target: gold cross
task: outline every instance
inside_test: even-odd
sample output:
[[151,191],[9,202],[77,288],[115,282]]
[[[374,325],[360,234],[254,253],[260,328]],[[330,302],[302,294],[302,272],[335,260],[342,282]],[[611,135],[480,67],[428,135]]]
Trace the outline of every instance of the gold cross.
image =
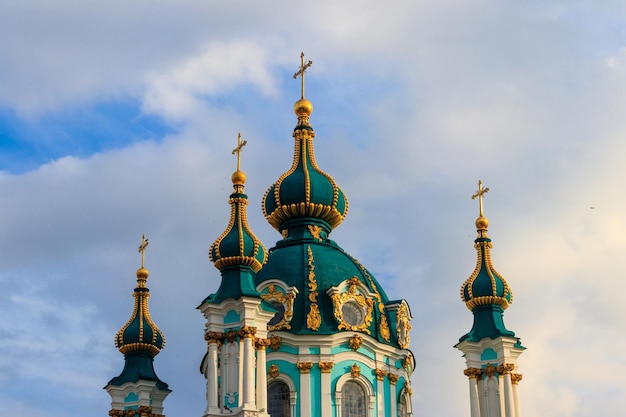
[[479,200],[479,216],[483,218],[483,195],[489,191],[489,188],[483,188],[483,185],[481,180],[479,180],[478,185],[478,189],[475,194],[471,197],[474,201],[478,196]]
[[233,156],[236,152],[237,156],[237,171],[240,171],[240,155],[243,147],[247,144],[246,140],[241,141],[241,135],[239,132],[238,137],[238,145],[232,152]]
[[141,268],[144,268],[145,255],[145,251],[149,243],[148,239],[142,233],[142,241],[140,245],[139,244],[138,252],[140,252],[142,257],[141,264]]
[[310,60],[305,65],[304,58],[304,52],[302,52],[301,55],[301,65],[299,68],[298,72],[295,73],[293,77],[295,80],[299,76],[301,76],[301,98],[304,99],[304,93],[305,79],[304,81],[305,75],[305,71],[314,63]]

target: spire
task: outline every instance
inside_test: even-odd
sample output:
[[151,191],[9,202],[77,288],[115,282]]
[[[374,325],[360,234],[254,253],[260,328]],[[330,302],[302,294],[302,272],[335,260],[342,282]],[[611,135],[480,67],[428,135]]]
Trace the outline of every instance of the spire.
[[241,295],[258,296],[253,280],[252,274],[258,272],[266,261],[267,254],[263,245],[251,230],[248,224],[246,207],[248,203],[247,195],[243,193],[246,176],[240,169],[241,153],[247,141],[241,139],[241,134],[239,134],[236,148],[231,153],[237,155],[237,169],[232,176],[232,181],[234,190],[229,199],[231,207],[231,214],[229,223],[226,229],[211,246],[209,250],[209,258],[222,273],[222,284],[217,293],[209,297],[213,302],[227,298],[238,299]]
[[507,330],[503,323],[502,314],[513,300],[513,295],[505,279],[493,267],[491,256],[492,244],[487,232],[489,223],[483,212],[483,198],[490,188],[483,188],[482,181],[478,181],[478,189],[471,199],[479,198],[479,215],[475,223],[478,235],[474,242],[474,246],[477,251],[477,263],[474,271],[461,287],[461,298],[468,308],[474,315],[474,326],[470,332],[460,340],[468,338],[477,341],[485,337],[493,338],[504,335],[509,336],[514,336],[514,332]]
[[136,271],[137,285],[133,292],[134,306],[130,319],[120,329],[115,336],[115,345],[125,356],[125,367],[121,374],[110,381],[108,385],[119,386],[127,382],[136,382],[140,380],[148,380],[155,381],[159,389],[169,392],[167,385],[158,378],[153,367],[153,359],[165,345],[165,338],[163,334],[153,321],[148,308],[149,290],[146,285],[149,273],[145,266],[145,253],[149,243],[148,239],[142,234],[142,240],[137,252],[141,253],[141,267]]
[[144,351],[156,356],[165,345],[165,338],[163,334],[152,320],[148,308],[149,290],[146,285],[149,272],[144,266],[146,249],[149,243],[143,234],[142,241],[138,249],[141,254],[141,267],[136,271],[137,282],[137,286],[134,291],[133,296],[135,300],[133,313],[128,321],[117,333],[115,339],[115,346],[124,354],[134,351]]
[[324,237],[335,227],[341,223],[347,214],[348,208],[347,198],[331,176],[319,169],[315,160],[313,141],[315,133],[309,122],[313,107],[312,103],[304,97],[304,79],[306,71],[313,64],[310,60],[306,63],[302,52],[300,66],[293,78],[301,77],[301,99],[294,104],[294,111],[298,120],[293,135],[295,142],[294,157],[291,169],[282,175],[268,190],[263,199],[263,211],[268,222],[276,229],[282,232],[294,225],[316,226],[322,229]]

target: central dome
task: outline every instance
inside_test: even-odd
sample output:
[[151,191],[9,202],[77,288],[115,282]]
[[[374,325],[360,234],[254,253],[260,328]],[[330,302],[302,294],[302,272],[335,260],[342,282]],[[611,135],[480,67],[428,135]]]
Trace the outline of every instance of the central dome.
[[347,198],[331,176],[318,168],[315,159],[313,140],[315,136],[315,132],[308,122],[308,118],[312,110],[312,106],[308,100],[302,99],[295,103],[294,110],[298,117],[298,124],[294,130],[293,136],[295,141],[293,163],[291,169],[280,176],[278,180],[268,189],[263,198],[263,212],[269,223],[276,229],[282,232],[286,221],[294,219],[303,219],[320,220],[328,224],[329,229],[334,228],[340,224],[347,214],[348,208]]

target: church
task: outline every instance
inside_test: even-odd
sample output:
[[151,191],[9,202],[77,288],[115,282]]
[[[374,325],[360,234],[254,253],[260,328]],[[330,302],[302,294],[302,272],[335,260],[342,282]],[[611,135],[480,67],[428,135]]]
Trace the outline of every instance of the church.
[[[331,175],[317,166],[314,149],[315,132],[310,120],[314,106],[304,96],[305,72],[313,64],[302,56],[300,66],[294,78],[301,77],[301,98],[295,103],[294,154],[292,164],[267,190],[261,203],[267,221],[282,237],[269,252],[255,235],[247,219],[248,198],[244,191],[246,176],[241,169],[241,154],[246,142],[240,135],[234,153],[237,157],[237,169],[232,175],[233,191],[229,198],[230,219],[223,232],[209,248],[209,257],[221,275],[221,284],[213,293],[205,297],[197,307],[206,320],[204,331],[207,351],[199,352],[199,370],[206,380],[206,409],[197,411],[200,417],[401,417],[420,416],[412,407],[411,397],[419,382],[412,386],[411,377],[415,369],[414,352],[410,351],[411,312],[407,300],[390,298],[370,271],[328,236],[348,214],[348,199]],[[471,197],[479,199],[479,216],[475,223],[478,235],[474,243],[477,253],[475,270],[461,286],[461,298],[473,315],[473,327],[455,344],[466,360],[466,370],[460,367],[459,375],[468,379],[471,417],[521,417],[517,386],[521,379],[516,361],[524,349],[515,333],[504,327],[503,312],[513,301],[512,292],[504,278],[493,268],[487,218],[483,216],[482,199],[487,190],[480,181],[478,191]],[[137,271],[137,285],[133,292],[134,306],[130,319],[116,334],[115,345],[124,356],[124,366],[120,375],[111,379],[105,387],[112,399],[109,417],[161,417],[165,415],[164,400],[172,390],[156,375],[154,358],[165,346],[165,337],[151,318],[148,306],[149,292],[144,257],[149,241],[143,236],[140,247],[141,266]]]

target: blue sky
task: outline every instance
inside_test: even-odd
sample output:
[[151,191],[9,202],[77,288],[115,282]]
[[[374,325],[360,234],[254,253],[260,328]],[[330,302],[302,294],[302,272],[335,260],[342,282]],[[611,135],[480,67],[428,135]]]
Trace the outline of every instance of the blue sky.
[[40,5],[0,0],[0,359],[0,415],[55,417],[102,414],[110,410],[110,399],[102,387],[122,370],[123,358],[113,345],[113,336],[130,316],[139,257],[136,250],[143,232],[151,241],[146,257],[151,314],[168,340],[156,363],[157,374],[174,390],[164,403],[167,416],[200,415],[204,409],[204,380],[198,370],[204,348],[202,315],[194,308],[219,286],[219,274],[207,258],[207,249],[226,227],[237,132],[249,142],[242,156],[251,227],[268,249],[280,238],[261,215],[260,202],[265,190],[290,166],[292,155],[293,104],[299,97],[299,82],[292,79],[302,50],[314,63],[307,76],[306,97],[313,102],[317,163],[338,181],[350,201],[350,214],[331,237],[375,274],[391,299],[405,297],[413,312],[412,346],[418,364],[413,384],[415,415],[445,417],[467,415],[469,408],[463,358],[451,346],[471,328],[472,317],[459,298],[459,288],[474,269],[476,202],[470,199],[480,178],[490,190],[485,200],[496,269],[507,279],[515,298],[504,319],[528,349],[520,358],[522,413],[531,416],[578,417],[619,415],[623,410],[626,338],[623,334],[626,254],[626,141],[626,5],[614,1],[528,2],[351,1],[290,4],[273,2],[112,2],[101,4],[50,1]]

